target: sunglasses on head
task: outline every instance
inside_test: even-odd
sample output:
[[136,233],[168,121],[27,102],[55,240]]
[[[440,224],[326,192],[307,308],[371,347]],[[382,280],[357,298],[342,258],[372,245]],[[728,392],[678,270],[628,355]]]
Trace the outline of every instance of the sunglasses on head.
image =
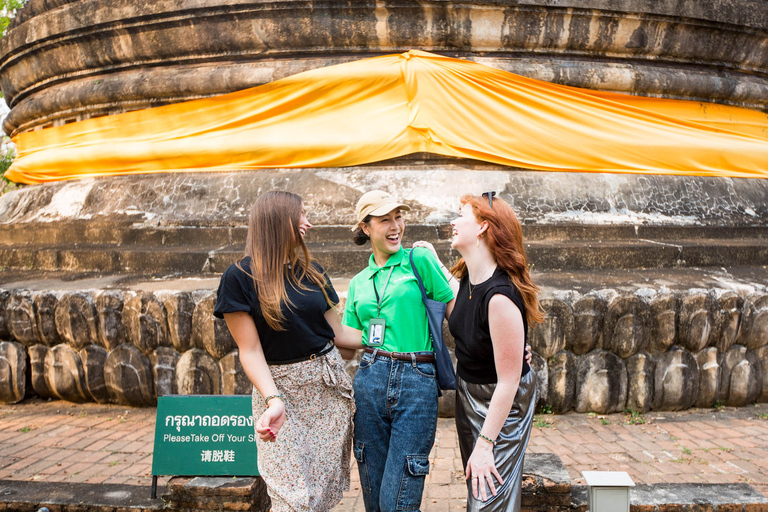
[[489,206],[492,210],[493,206],[493,198],[495,197],[496,193],[495,191],[490,191],[482,193],[482,197],[487,198],[489,203]]

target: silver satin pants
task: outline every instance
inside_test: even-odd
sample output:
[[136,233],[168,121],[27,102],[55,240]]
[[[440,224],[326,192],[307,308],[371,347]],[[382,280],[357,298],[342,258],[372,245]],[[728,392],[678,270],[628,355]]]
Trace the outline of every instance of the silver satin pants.
[[[467,482],[468,493],[467,504],[467,512],[519,512],[521,508],[521,484],[524,456],[531,432],[536,401],[536,378],[532,368],[520,381],[517,393],[511,410],[496,441],[494,450],[495,465],[504,482],[501,487],[497,486],[497,496],[492,496],[489,489],[485,489],[489,498],[485,503],[480,494],[477,500],[472,496],[471,481]],[[455,419],[462,461],[465,468],[487,415],[489,406],[496,384],[475,384],[466,382],[457,376],[457,385]]]

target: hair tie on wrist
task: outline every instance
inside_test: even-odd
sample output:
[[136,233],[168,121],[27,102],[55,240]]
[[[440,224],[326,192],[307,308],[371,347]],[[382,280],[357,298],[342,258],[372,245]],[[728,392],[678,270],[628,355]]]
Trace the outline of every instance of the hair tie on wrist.
[[479,434],[479,438],[482,439],[487,442],[494,446],[496,445],[495,441],[488,437],[482,434]]

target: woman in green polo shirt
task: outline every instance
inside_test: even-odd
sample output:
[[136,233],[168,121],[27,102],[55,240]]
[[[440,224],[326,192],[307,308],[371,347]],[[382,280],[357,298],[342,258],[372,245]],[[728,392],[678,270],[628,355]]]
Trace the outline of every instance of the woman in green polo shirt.
[[[349,286],[343,323],[361,335],[365,351],[354,380],[355,412],[354,453],[358,466],[366,511],[417,510],[420,506],[425,477],[429,470],[428,456],[434,442],[438,408],[438,393],[433,350],[429,335],[426,313],[421,294],[409,260],[409,250],[403,248],[401,242],[405,227],[402,212],[411,209],[384,191],[372,191],[363,195],[357,205],[354,239],[359,246],[370,240],[373,252],[368,266],[352,279]],[[436,258],[428,249],[414,249],[413,260],[430,298],[447,303],[447,315],[452,310],[454,294]]]

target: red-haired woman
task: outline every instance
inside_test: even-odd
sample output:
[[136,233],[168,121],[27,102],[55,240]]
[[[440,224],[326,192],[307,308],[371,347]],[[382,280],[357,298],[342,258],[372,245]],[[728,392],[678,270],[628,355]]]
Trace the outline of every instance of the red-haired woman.
[[542,316],[537,296],[538,289],[531,280],[523,245],[521,226],[510,206],[490,193],[479,196],[462,196],[459,217],[451,222],[453,233],[452,247],[463,256],[451,272],[461,280],[449,326],[456,343],[457,370],[456,423],[461,453],[468,485],[468,511],[519,511],[521,504],[521,480],[524,454],[529,439],[536,400],[535,376],[525,359],[526,332],[529,323],[541,322]]
[[[343,491],[349,487],[353,412],[352,385],[333,340],[341,347],[345,342],[338,335],[343,329],[334,307],[339,299],[321,266],[313,260],[303,240],[305,234],[311,227],[300,197],[289,192],[271,191],[258,197],[251,212],[244,257],[225,271],[221,279],[214,315],[225,320],[238,346],[241,364],[253,385],[253,412],[256,422],[259,470],[266,484],[274,512],[327,512],[341,501]],[[358,341],[346,344],[347,348],[362,348]]]

